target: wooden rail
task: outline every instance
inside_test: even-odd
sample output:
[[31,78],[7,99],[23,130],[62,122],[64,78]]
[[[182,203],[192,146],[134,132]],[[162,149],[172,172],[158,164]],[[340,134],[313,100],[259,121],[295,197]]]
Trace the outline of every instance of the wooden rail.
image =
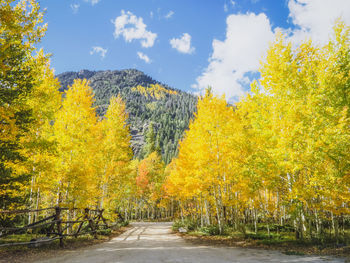
[[[21,233],[36,229],[37,229],[47,236],[38,239],[34,239],[28,242],[8,242],[0,244],[0,247],[24,245],[36,246],[41,243],[51,242],[58,239],[61,247],[64,246],[63,238],[70,236],[77,238],[79,235],[90,234],[97,238],[97,234],[101,227],[104,229],[109,229],[118,224],[108,224],[108,220],[103,216],[104,209],[92,209],[86,208],[82,209],[76,208],[71,209],[62,207],[52,207],[48,208],[32,210],[12,210],[14,211],[6,210],[0,211],[0,217],[30,213],[36,213],[45,211],[48,215],[38,221],[19,227],[2,227],[0,224],[0,242],[1,242],[4,237],[11,235],[17,235]],[[74,219],[71,217],[77,214],[81,214]],[[64,211],[68,214],[63,215]]]

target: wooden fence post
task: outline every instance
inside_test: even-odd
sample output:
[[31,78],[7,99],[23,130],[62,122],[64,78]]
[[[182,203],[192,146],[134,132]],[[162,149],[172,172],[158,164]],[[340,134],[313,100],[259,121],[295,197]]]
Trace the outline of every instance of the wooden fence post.
[[63,247],[64,243],[63,242],[63,235],[62,231],[61,216],[61,208],[57,206],[55,209],[56,213],[55,215],[55,219],[57,224],[57,228],[58,234],[60,237],[60,247]]
[[104,209],[102,209],[99,211],[100,215],[100,219],[102,219],[103,223],[104,223],[106,228],[109,228],[107,221],[103,216]]
[[89,226],[91,229],[95,239],[97,239],[97,234],[93,219],[90,218],[89,211],[90,209],[89,208],[85,208],[85,216],[88,221],[89,225]]

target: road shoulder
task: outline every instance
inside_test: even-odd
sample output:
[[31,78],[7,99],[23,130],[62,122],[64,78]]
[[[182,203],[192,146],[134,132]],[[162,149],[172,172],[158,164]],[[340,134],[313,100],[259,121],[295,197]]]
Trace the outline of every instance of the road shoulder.
[[204,236],[194,235],[190,233],[183,233],[173,232],[177,235],[183,238],[187,242],[196,245],[213,246],[226,247],[247,248],[277,251],[287,255],[301,255],[324,256],[330,256],[339,258],[343,258],[350,262],[350,246],[340,247],[339,248],[331,247],[320,248],[315,245],[313,246],[307,246],[302,244],[298,245],[294,244],[282,244],[268,245],[259,243],[255,240],[243,239],[232,238],[227,236]]

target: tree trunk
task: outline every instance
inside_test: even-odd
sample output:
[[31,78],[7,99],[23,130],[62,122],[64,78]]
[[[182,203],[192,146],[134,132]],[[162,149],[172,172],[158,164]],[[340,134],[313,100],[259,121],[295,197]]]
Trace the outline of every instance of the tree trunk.
[[223,224],[221,215],[222,216],[220,205],[220,201],[218,199],[218,195],[217,195],[215,187],[213,188],[214,190],[214,196],[216,212],[217,216],[217,220],[219,228],[219,233],[222,234],[223,230]]
[[210,225],[211,222],[210,221],[209,208],[207,199],[204,199],[205,210],[206,218],[206,225]]
[[254,209],[254,226],[255,234],[257,234],[257,219],[258,221],[257,215],[257,211],[258,210]]

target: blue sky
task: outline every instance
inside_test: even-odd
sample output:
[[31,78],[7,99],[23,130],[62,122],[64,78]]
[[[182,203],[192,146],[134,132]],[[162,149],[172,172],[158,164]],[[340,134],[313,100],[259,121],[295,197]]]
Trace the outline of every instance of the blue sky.
[[52,53],[52,64],[57,74],[66,71],[78,71],[82,69],[99,70],[117,70],[131,68],[139,69],[154,78],[175,88],[190,91],[200,91],[210,84],[217,94],[226,94],[228,99],[236,99],[249,89],[249,83],[257,74],[259,62],[263,57],[270,41],[273,41],[276,30],[281,30],[296,45],[306,38],[310,38],[320,43],[324,43],[330,34],[332,24],[337,17],[341,17],[350,25],[350,0],[190,0],[117,0],[41,0],[41,8],[46,8],[45,20],[48,24],[48,31],[41,45],[46,52]]

